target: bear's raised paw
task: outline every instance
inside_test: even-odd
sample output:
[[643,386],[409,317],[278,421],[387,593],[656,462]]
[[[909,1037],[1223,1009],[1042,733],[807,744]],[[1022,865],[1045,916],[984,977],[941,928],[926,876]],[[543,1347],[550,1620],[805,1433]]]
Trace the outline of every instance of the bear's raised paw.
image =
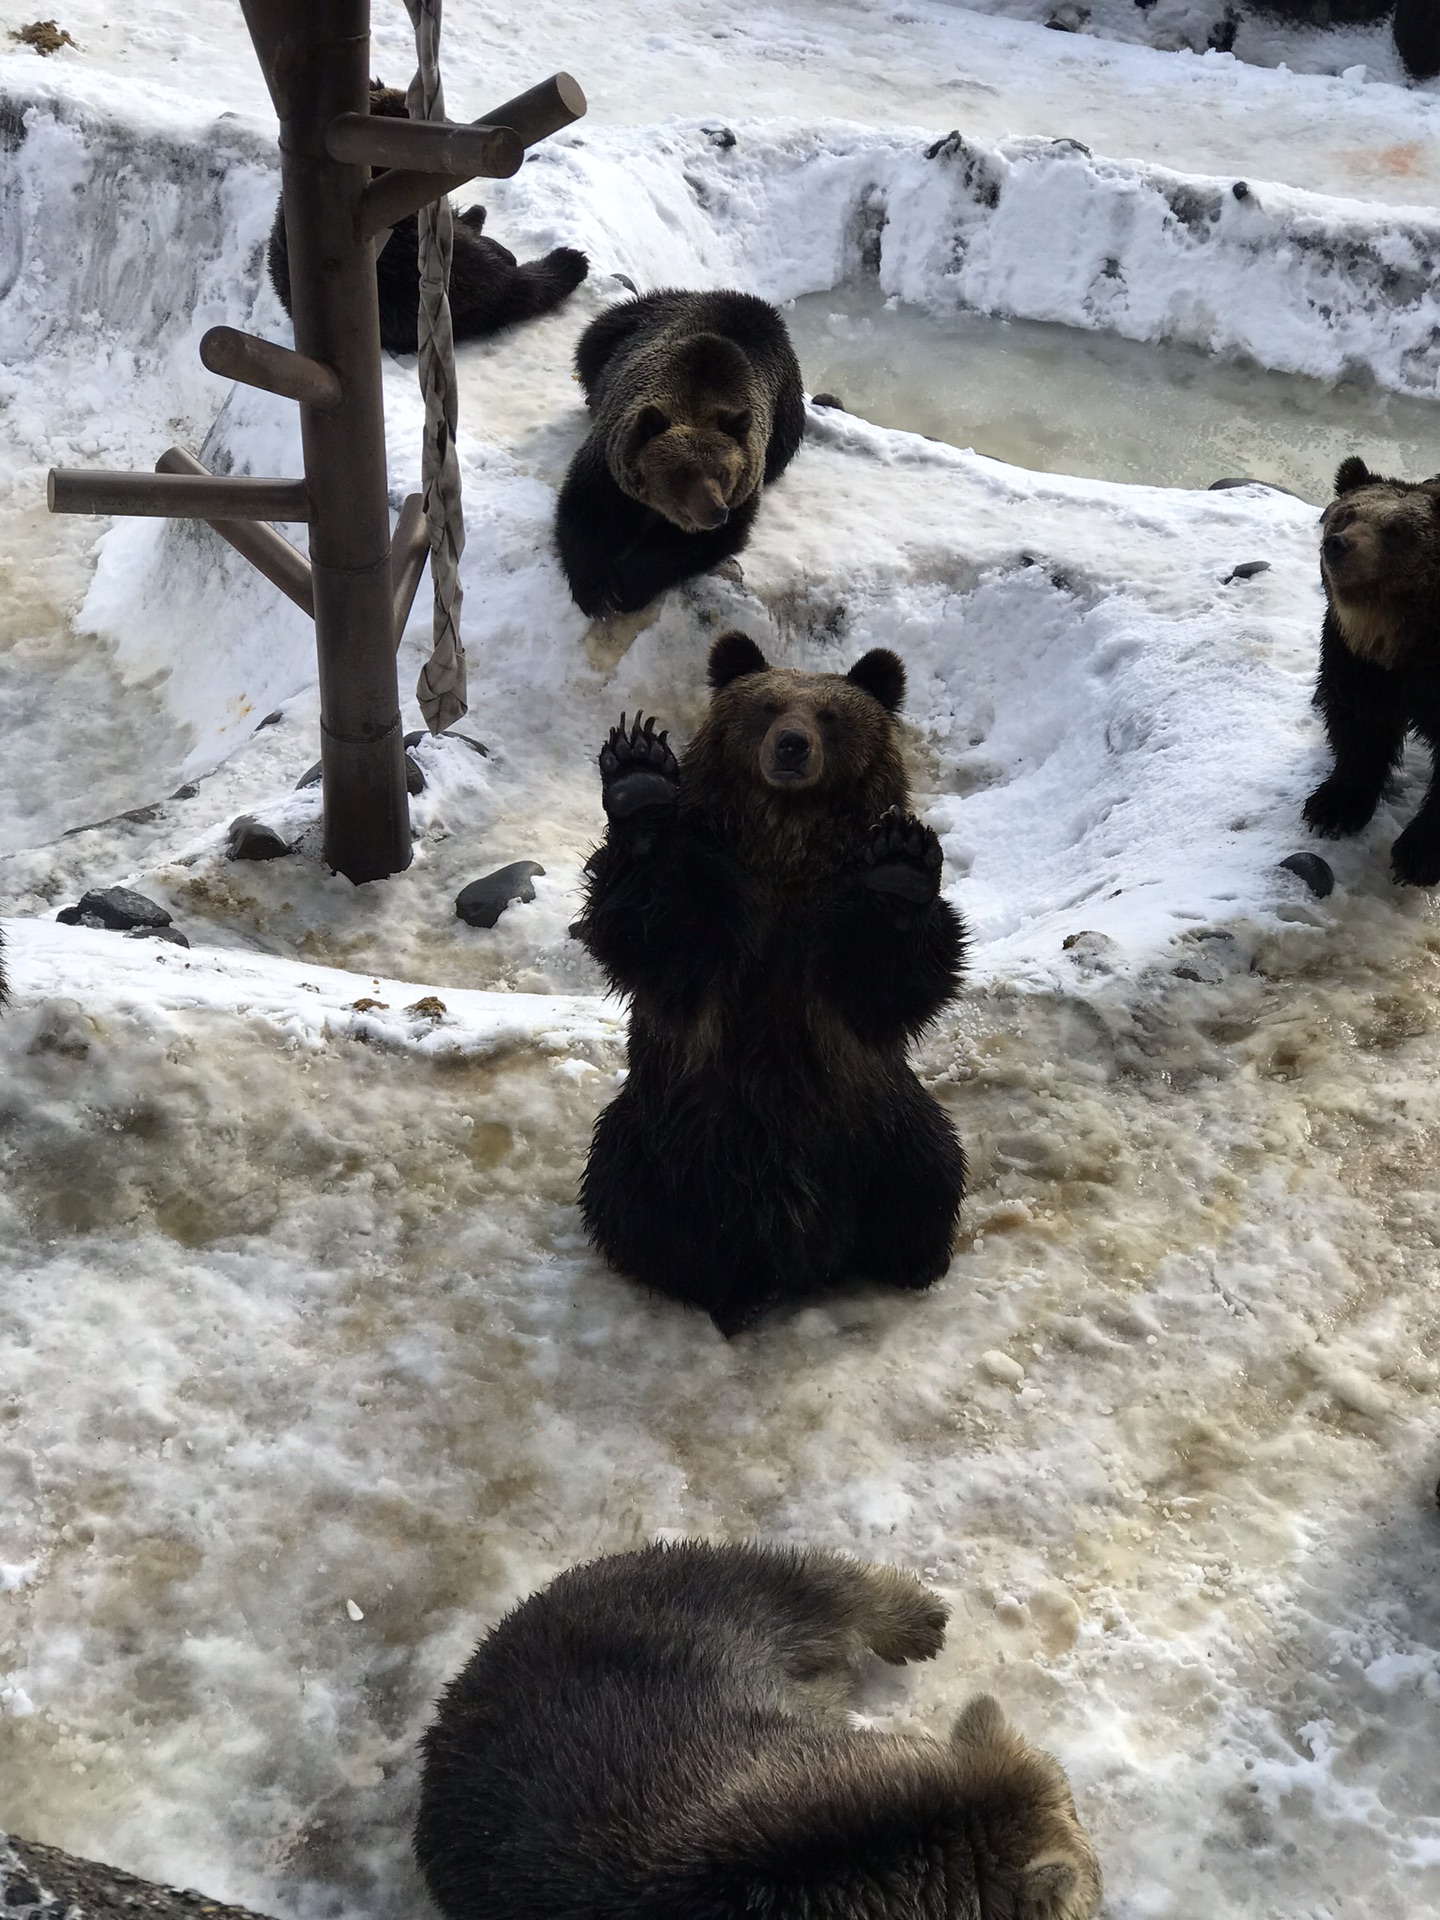
[[929,905],[938,895],[943,857],[938,838],[932,829],[914,818],[892,810],[871,829],[860,850],[861,876],[865,887],[892,900],[915,906]]
[[639,712],[629,727],[623,714],[619,725],[611,731],[599,757],[603,804],[609,818],[620,822],[644,810],[674,804],[678,795],[679,765],[668,743],[668,729],[657,733],[655,717],[645,720]]

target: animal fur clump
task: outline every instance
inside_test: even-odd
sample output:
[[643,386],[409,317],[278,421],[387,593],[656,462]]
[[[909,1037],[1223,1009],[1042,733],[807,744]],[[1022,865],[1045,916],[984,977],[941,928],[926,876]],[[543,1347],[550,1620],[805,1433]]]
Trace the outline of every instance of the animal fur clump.
[[1356,833],[1369,822],[1399,764],[1407,732],[1413,729],[1431,750],[1432,774],[1426,798],[1391,850],[1395,877],[1408,884],[1430,886],[1440,882],[1440,476],[1417,483],[1374,476],[1358,456],[1345,459],[1336,476],[1336,495],[1322,519],[1321,574],[1327,600],[1315,703],[1320,708],[1335,762],[1331,775],[1308,797],[1303,816],[1312,829],[1331,837]]
[[856,1727],[847,1716],[855,1666],[868,1648],[892,1665],[933,1657],[943,1643],[946,1606],[909,1574],[828,1553],[697,1542],[643,1549],[570,1570],[499,1623],[444,1694],[425,1738],[415,1855],[436,1902],[450,1920],[678,1920],[1001,1920],[1089,1920],[1101,1898],[1101,1874],[1059,1763],[1023,1739],[988,1695],[971,1700],[944,1742]]
[[[484,337],[555,309],[588,275],[587,257],[571,248],[557,248],[539,260],[521,264],[509,250],[482,233],[487,210],[473,206],[455,214],[449,294],[453,334],[456,341]],[[419,247],[417,216],[411,213],[395,224],[376,264],[381,343],[391,353],[413,353],[418,349]],[[267,254],[272,283],[288,315],[293,311],[283,204],[277,211]],[[372,83],[369,111],[376,116],[406,118],[407,110],[404,93]]]
[[746,293],[673,291],[654,292],[608,309],[588,325],[576,349],[576,368],[594,420],[589,435],[573,461],[559,498],[557,544],[573,597],[582,611],[595,616],[638,610],[667,589],[743,550],[765,486],[776,480],[792,459],[803,437],[805,414],[801,374],[783,320],[774,307]]
[[964,1156],[948,1120],[906,1063],[907,1046],[957,993],[965,938],[962,922],[940,895],[941,849],[934,833],[912,817],[895,718],[904,696],[904,667],[892,652],[876,648],[844,674],[771,669],[753,639],[730,632],[710,651],[711,708],[679,762],[652,721],[616,727],[599,758],[608,837],[589,863],[587,900],[576,931],[616,988],[631,995],[628,1079],[597,1125],[580,1195],[587,1229],[612,1266],[651,1288],[704,1308],[728,1335],[780,1299],[800,1297],[852,1275],[903,1288],[924,1289],[947,1269],[964,1180]]

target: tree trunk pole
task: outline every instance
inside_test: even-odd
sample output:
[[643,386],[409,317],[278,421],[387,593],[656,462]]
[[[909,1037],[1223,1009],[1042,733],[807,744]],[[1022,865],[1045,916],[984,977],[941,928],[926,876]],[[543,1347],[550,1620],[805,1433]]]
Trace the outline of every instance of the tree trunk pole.
[[324,858],[355,884],[400,872],[412,857],[396,671],[380,344],[373,246],[360,233],[357,205],[370,177],[366,165],[330,158],[325,131],[337,116],[369,111],[369,0],[242,0],[243,11],[278,113],[296,351],[337,375],[343,392],[338,406],[300,405],[304,464],[311,505],[309,541],[319,673],[324,809]]

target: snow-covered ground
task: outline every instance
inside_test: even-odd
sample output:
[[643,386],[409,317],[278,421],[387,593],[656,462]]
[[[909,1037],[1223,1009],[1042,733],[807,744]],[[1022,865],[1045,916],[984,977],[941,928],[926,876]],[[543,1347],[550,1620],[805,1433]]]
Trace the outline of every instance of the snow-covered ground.
[[[1325,756],[1309,702],[1319,617],[1314,504],[1257,488],[1214,495],[1032,472],[824,409],[761,515],[742,577],[702,580],[639,618],[587,629],[549,547],[555,488],[584,427],[568,360],[578,331],[621,285],[738,283],[781,301],[842,288],[940,318],[973,308],[1327,380],[1367,378],[1417,408],[1437,401],[1440,103],[1346,40],[1293,35],[1291,72],[1129,45],[945,4],[497,6],[447,10],[447,92],[458,114],[565,65],[587,86],[592,115],[486,194],[491,229],[521,250],[584,245],[594,276],[562,313],[461,357],[471,739],[424,742],[413,868],[358,891],[318,865],[315,794],[289,791],[317,754],[311,640],[305,621],[202,528],[49,520],[37,507],[51,462],[146,466],[174,439],[240,471],[296,471],[292,411],[204,374],[194,344],[217,321],[284,336],[259,260],[274,197],[273,123],[235,7],[199,0],[125,21],[89,0],[63,18],[80,51],[0,54],[0,730],[0,896],[13,992],[0,1043],[0,1826],[292,1916],[419,1911],[406,1845],[417,1735],[436,1690],[498,1611],[573,1560],[672,1530],[815,1540],[925,1570],[955,1605],[951,1645],[935,1669],[870,1683],[868,1712],[933,1727],[984,1684],[1069,1766],[1120,1916],[1407,1916],[1440,1909],[1440,1532],[1430,1492],[1440,1463],[1440,923],[1384,864],[1424,768],[1359,841],[1325,849],[1338,884],[1322,902],[1281,866]],[[893,644],[911,669],[906,738],[919,803],[944,839],[949,890],[975,931],[973,987],[919,1058],[972,1155],[973,1186],[951,1275],[923,1300],[852,1293],[725,1343],[696,1317],[638,1295],[587,1253],[572,1200],[590,1125],[623,1069],[623,1015],[567,932],[600,815],[592,755],[621,707],[695,723],[709,639],[734,622],[787,662],[824,667]],[[53,924],[53,909],[120,880],[168,904],[192,948]],[[461,884],[525,856],[546,871],[488,934],[453,918]],[[414,484],[420,431],[412,362],[385,370],[394,501]],[[226,863],[225,824],[245,810],[301,836],[292,859]],[[377,4],[375,67],[407,72],[404,10]],[[400,658],[408,694],[428,624],[422,598]]]

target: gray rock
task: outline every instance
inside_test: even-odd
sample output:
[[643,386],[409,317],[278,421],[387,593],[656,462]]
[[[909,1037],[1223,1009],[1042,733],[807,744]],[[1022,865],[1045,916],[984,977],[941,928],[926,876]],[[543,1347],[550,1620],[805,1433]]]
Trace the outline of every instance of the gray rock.
[[187,936],[180,930],[172,925],[161,927],[140,927],[129,930],[124,937],[132,939],[158,939],[189,949],[191,944]]
[[1247,580],[1271,569],[1271,562],[1259,560],[1243,563],[1238,566],[1222,581],[1221,585],[1228,585],[1236,581]]
[[56,917],[60,923],[103,927],[110,930],[127,931],[134,928],[158,928],[170,925],[173,917],[167,909],[132,890],[118,886],[107,889],[86,891],[78,905],[60,910]]
[[254,816],[241,815],[230,824],[225,854],[231,861],[246,860],[256,861],[273,859],[289,854],[293,849],[274,828],[259,821]]
[[1326,898],[1332,893],[1335,883],[1333,870],[1327,861],[1314,852],[1302,850],[1285,858],[1279,863],[1282,868],[1291,872],[1301,879],[1315,897]]
[[469,925],[484,928],[492,928],[511,901],[531,902],[536,898],[531,878],[544,875],[545,869],[535,861],[523,860],[506,866],[467,885],[456,898],[456,914]]

